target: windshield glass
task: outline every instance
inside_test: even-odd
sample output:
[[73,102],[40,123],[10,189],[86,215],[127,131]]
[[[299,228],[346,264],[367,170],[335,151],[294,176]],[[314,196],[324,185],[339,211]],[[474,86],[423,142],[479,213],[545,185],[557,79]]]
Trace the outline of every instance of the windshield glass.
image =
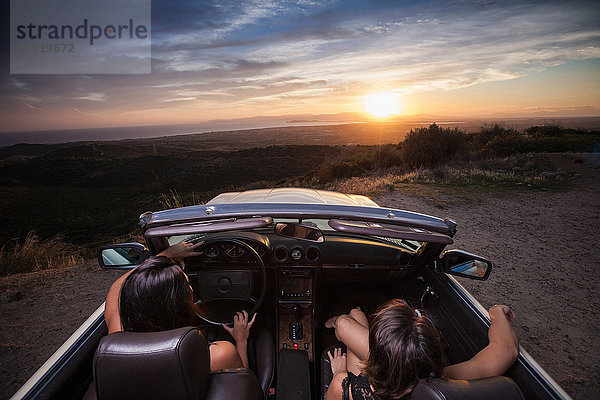
[[[330,234],[341,234],[329,225],[329,219],[291,219],[275,218],[273,222],[296,222],[305,225],[317,227],[323,231],[325,235]],[[367,235],[371,237],[387,241],[400,246],[408,250],[416,252],[424,245],[424,242],[380,236],[374,235]],[[367,226],[379,226],[379,224],[356,221],[355,223]]]
[[[339,232],[330,227],[328,219],[306,219],[284,218],[273,218],[273,224],[267,228],[262,228],[255,230],[260,233],[275,233],[275,227],[277,223],[296,223],[317,228],[321,230],[325,236],[325,240],[328,235],[346,235],[346,233]],[[416,252],[426,243],[421,241],[402,239],[373,235],[363,235],[392,243],[412,252]],[[184,235],[175,235],[167,237],[167,242],[171,245],[184,241],[191,242],[202,240],[208,234],[186,234]],[[368,226],[377,226],[379,225],[365,222],[356,222]]]

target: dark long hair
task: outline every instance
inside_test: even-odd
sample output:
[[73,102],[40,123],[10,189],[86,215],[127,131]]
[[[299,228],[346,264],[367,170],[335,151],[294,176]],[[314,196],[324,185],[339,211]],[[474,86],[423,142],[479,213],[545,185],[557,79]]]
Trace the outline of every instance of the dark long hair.
[[428,318],[421,316],[410,306],[402,300],[391,300],[379,308],[373,318],[369,333],[369,356],[364,370],[378,398],[383,400],[392,399],[399,399],[410,393],[421,378],[432,378],[441,377],[443,373],[443,354],[440,336],[436,328]]
[[169,330],[192,324],[194,316],[192,293],[185,275],[180,266],[173,264],[167,257],[151,257],[145,261],[126,278],[121,289],[119,300],[119,312],[122,326],[125,331],[145,332]]

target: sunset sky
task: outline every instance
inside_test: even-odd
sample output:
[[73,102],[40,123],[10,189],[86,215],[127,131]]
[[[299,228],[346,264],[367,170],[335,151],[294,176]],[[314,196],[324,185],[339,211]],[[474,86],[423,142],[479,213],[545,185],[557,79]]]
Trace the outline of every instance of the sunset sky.
[[365,111],[365,99],[368,95],[385,94],[397,102],[396,112],[406,115],[422,113],[464,117],[508,117],[536,115],[577,116],[600,115],[600,1],[299,1],[181,2],[152,1],[152,73],[143,75],[35,75],[9,74],[5,37],[0,82],[0,131],[187,123],[268,115],[307,114],[328,114]]

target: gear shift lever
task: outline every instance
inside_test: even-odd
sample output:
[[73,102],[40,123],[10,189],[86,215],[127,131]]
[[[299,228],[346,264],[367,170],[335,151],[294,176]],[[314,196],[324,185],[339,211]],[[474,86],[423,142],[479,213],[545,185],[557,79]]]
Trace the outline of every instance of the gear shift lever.
[[290,340],[301,340],[303,337],[303,332],[301,320],[301,314],[300,307],[294,303],[293,307],[294,321],[289,323],[289,330],[288,335]]

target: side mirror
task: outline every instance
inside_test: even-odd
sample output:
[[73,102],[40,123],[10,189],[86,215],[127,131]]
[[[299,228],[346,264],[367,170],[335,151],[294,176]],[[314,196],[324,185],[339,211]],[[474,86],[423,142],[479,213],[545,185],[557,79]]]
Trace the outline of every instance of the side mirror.
[[487,280],[491,272],[493,266],[492,262],[482,257],[460,250],[446,250],[439,258],[438,264],[443,272],[449,274],[477,280]]
[[100,267],[107,269],[131,269],[137,266],[147,259],[151,254],[142,244],[136,243],[124,243],[120,244],[105,246],[99,249],[97,256]]
[[287,237],[291,237],[304,240],[320,243],[324,241],[324,237],[322,232],[319,228],[295,223],[287,223],[281,222],[276,224],[275,231],[278,235]]

